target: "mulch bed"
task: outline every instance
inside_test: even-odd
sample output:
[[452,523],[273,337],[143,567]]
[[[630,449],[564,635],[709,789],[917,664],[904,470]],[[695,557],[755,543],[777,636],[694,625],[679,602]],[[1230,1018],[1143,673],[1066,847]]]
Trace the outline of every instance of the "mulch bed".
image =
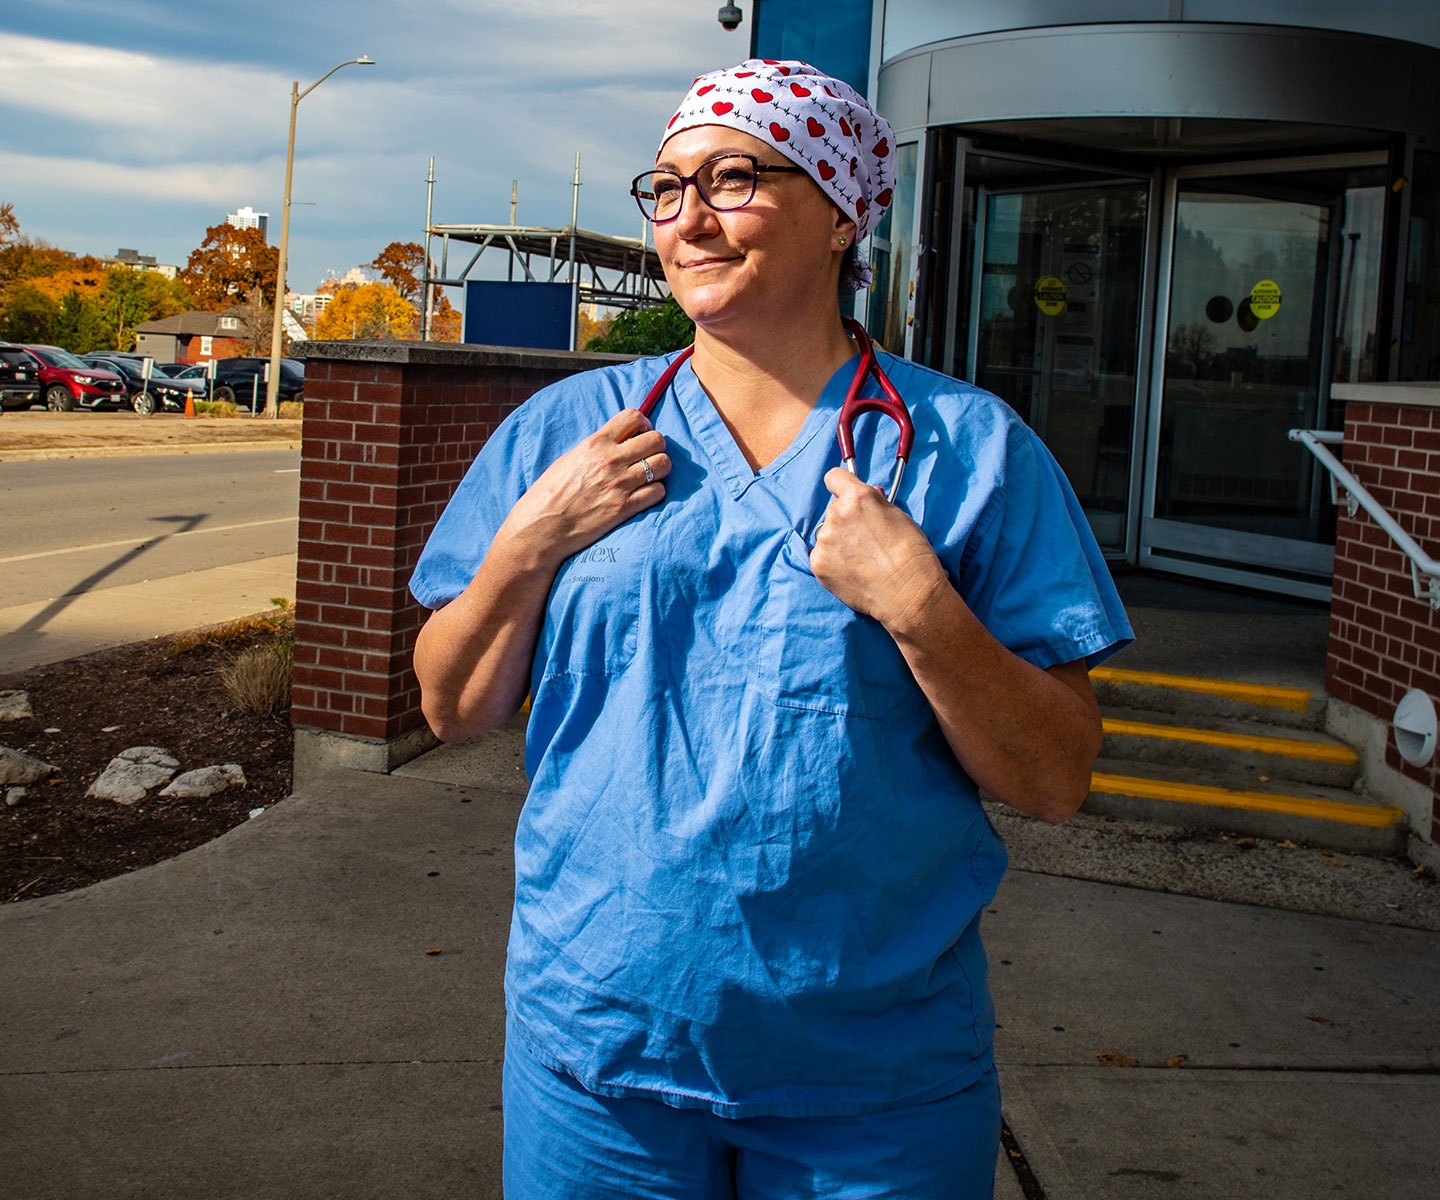
[[[0,804],[0,902],[11,902],[69,891],[162,861],[210,840],[247,820],[252,809],[270,807],[291,793],[293,737],[287,708],[264,718],[233,710],[219,674],[239,650],[275,640],[281,630],[255,621],[230,626],[211,639],[170,653],[190,641],[158,640],[104,651],[0,677],[0,690],[23,689],[29,693],[34,717],[0,723],[0,744],[23,751],[60,768],[49,780],[28,786],[27,795],[16,808]],[[132,807],[86,797],[86,790],[114,756],[129,747],[161,746],[180,762],[179,772],[231,761],[242,766],[248,784],[205,799],[162,799],[156,789]]]

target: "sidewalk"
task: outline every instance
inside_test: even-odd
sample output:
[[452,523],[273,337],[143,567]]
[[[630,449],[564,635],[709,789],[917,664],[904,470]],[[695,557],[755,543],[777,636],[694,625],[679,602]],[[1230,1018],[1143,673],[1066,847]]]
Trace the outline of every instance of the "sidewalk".
[[146,418],[132,412],[85,412],[55,413],[31,411],[5,413],[0,420],[0,462],[75,457],[108,457],[121,455],[225,449],[272,448],[282,444],[300,445],[302,423],[298,420],[269,420],[261,417],[209,418],[186,419],[180,414],[158,413]]
[[[499,1073],[504,1041],[501,978],[512,882],[510,840],[522,796],[512,733],[493,735],[488,786],[460,786],[409,773],[381,776],[339,771],[217,841],[163,864],[78,892],[0,908],[7,969],[0,981],[8,1193],[36,1200],[177,1196],[222,1198],[499,1196]],[[1175,1194],[1201,1198],[1428,1197],[1440,1192],[1440,1169],[1424,1131],[1440,1126],[1440,934],[1012,871],[987,921],[1007,1120],[1048,1200],[1113,1200]],[[997,1197],[1018,1198],[1018,1181],[1005,1173]]]

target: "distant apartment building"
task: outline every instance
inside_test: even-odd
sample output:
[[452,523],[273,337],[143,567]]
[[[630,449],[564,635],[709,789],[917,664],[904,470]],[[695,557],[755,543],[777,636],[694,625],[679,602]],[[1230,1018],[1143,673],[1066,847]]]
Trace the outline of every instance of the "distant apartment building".
[[169,279],[175,279],[179,269],[175,264],[160,264],[153,255],[141,255],[135,249],[119,248],[114,256],[101,257],[101,261],[106,267],[117,266],[124,266],[137,270],[155,273]]
[[306,330],[313,330],[315,322],[319,315],[324,312],[333,298],[329,293],[316,293],[300,294],[286,291],[285,308],[297,318]]
[[249,205],[240,208],[235,212],[227,213],[226,223],[237,228],[245,229],[258,228],[263,235],[268,237],[268,213],[255,212]]

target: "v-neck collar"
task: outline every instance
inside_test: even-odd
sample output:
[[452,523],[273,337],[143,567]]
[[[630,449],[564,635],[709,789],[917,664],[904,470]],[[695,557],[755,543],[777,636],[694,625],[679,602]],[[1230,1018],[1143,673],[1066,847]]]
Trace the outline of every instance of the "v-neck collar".
[[752,469],[730,431],[701,385],[690,361],[676,374],[671,391],[697,440],[705,450],[718,474],[725,480],[734,498],[740,499],[753,484],[778,474],[791,461],[805,450],[820,432],[833,429],[853,375],[858,356],[853,356],[841,365],[826,384],[791,443],[770,462],[757,471]]

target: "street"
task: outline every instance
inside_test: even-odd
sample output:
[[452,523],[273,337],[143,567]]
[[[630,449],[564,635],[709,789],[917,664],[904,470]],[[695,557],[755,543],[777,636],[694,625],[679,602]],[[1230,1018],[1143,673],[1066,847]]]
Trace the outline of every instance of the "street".
[[165,634],[236,615],[237,597],[244,612],[262,609],[275,594],[292,598],[299,475],[299,451],[276,448],[205,453],[148,455],[0,463],[0,497],[6,512],[6,536],[0,547],[0,670],[13,669],[127,641]]

